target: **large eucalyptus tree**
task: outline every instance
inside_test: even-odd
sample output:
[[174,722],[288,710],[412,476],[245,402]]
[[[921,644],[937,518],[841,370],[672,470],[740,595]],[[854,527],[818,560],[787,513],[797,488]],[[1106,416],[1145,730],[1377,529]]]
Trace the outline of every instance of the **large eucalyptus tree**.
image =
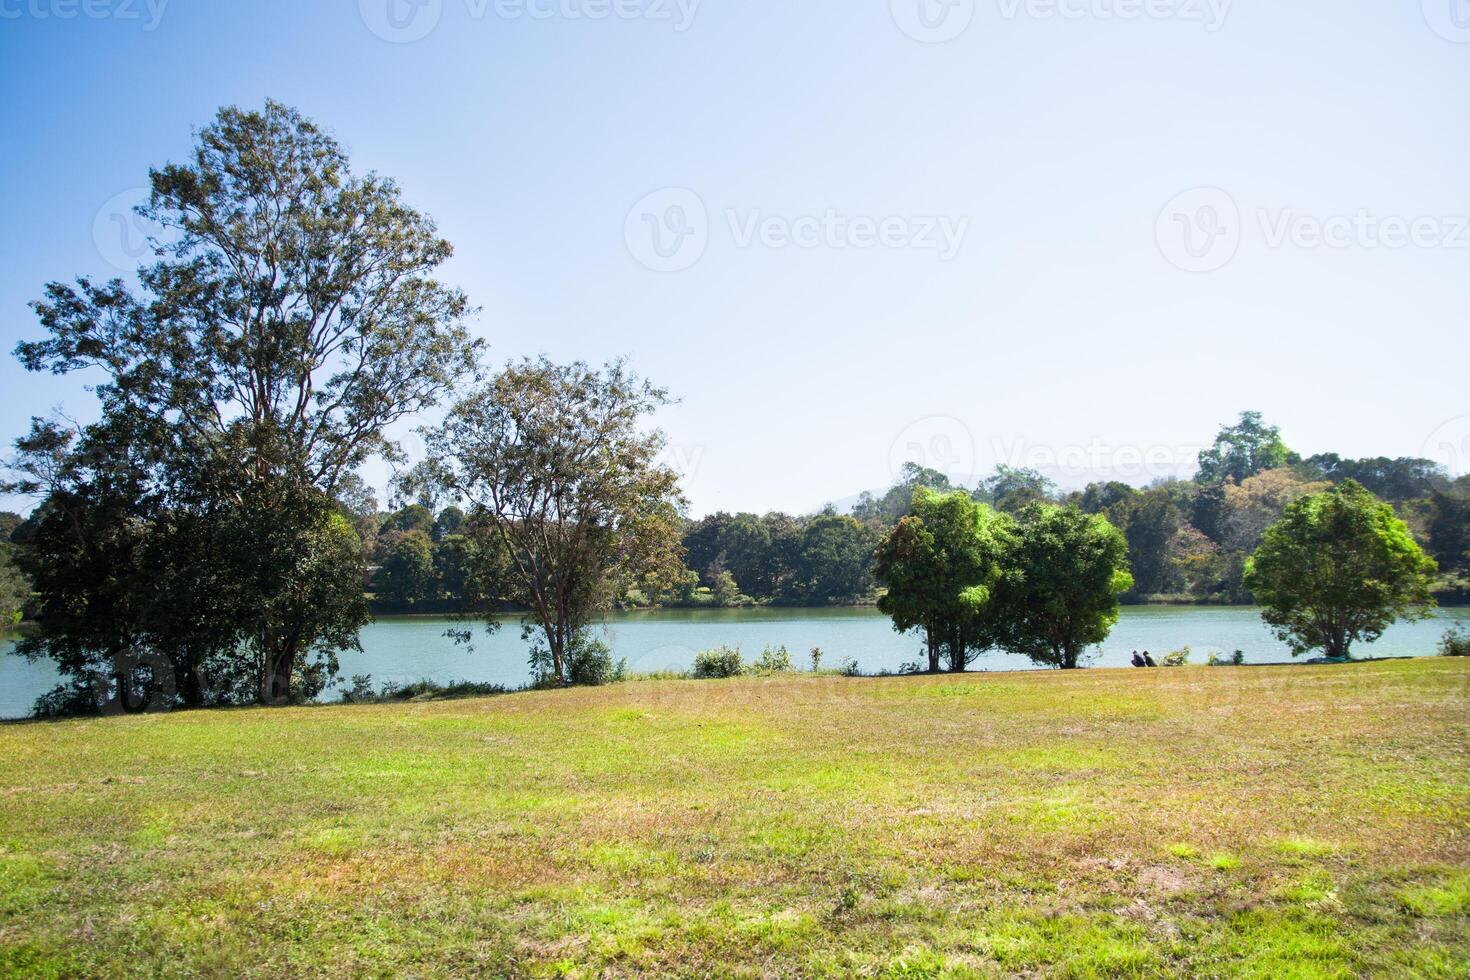
[[[430,219],[405,204],[395,183],[372,173],[356,176],[340,143],[292,108],[270,101],[260,111],[228,107],[198,133],[191,159],[150,172],[151,196],[139,212],[161,231],[150,239],[152,262],[138,270],[136,284],[79,279],[73,284],[52,283],[35,307],[46,336],[17,346],[17,357],[31,370],[65,373],[85,369],[104,375],[97,389],[105,417],[127,413],[153,419],[153,428],[129,425],[128,432],[155,431],[202,463],[187,474],[211,473],[203,486],[228,500],[196,500],[206,512],[224,514],[234,504],[226,529],[208,539],[233,553],[211,555],[237,570],[228,579],[244,590],[234,618],[253,608],[242,642],[256,657],[262,699],[285,698],[303,653],[352,643],[365,614],[359,602],[346,611],[319,609],[323,575],[336,577],[327,594],[342,595],[352,561],[322,561],[314,549],[338,536],[324,530],[331,501],[358,466],[375,456],[398,458],[400,451],[387,434],[393,423],[434,404],[475,368],[481,347],[464,324],[470,310],[464,293],[438,282],[434,273],[453,251]],[[200,487],[179,487],[180,468],[154,465],[148,472],[168,511],[177,498],[199,498]],[[78,445],[110,437],[116,426],[83,430]],[[245,512],[261,533],[241,535],[237,520]],[[219,622],[220,632],[243,625]]]

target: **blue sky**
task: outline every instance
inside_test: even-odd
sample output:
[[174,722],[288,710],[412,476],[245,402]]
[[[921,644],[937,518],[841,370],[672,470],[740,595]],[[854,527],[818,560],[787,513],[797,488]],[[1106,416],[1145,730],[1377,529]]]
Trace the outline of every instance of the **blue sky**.
[[[1470,278],[1470,0],[808,0],[337,0],[319,3],[167,0],[0,0],[0,212],[0,348],[38,332],[27,305],[50,279],[111,275],[128,260],[111,217],[154,165],[186,156],[192,131],[224,104],[259,105],[267,96],[295,105],[336,134],[360,168],[392,174],[458,249],[443,276],[470,292],[494,360],[537,354],[597,361],[622,356],[683,400],[661,416],[695,511],[807,509],[885,484],[910,457],[970,478],[1000,462],[1037,465],[1071,485],[1118,475],[1138,484],[1173,471],[1241,409],[1261,409],[1302,452],[1435,456],[1463,471],[1470,443],[1465,344]],[[7,443],[53,406],[88,418],[86,380],[28,376],[8,356],[0,366],[0,439]]]

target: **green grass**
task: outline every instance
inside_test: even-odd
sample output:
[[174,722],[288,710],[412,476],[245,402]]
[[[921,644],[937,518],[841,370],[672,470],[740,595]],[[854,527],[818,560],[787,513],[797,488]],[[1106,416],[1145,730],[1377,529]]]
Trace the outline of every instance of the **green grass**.
[[76,976],[523,975],[1210,976],[1313,977],[1470,975],[1470,661],[1428,659],[1346,666],[875,679],[799,676],[707,682],[662,681],[477,700],[203,713],[0,726],[0,975]]

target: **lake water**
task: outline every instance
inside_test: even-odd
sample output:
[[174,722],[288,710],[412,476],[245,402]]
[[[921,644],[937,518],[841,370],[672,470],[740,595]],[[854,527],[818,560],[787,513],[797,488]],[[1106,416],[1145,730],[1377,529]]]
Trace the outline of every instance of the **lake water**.
[[[605,643],[636,672],[689,668],[696,651],[724,645],[737,646],[752,660],[767,645],[786,645],[798,667],[808,668],[810,648],[821,647],[826,668],[850,658],[866,672],[895,671],[904,663],[924,659],[920,638],[894,633],[888,618],[872,609],[757,609],[753,610],[675,610],[614,615],[603,628]],[[439,617],[393,617],[372,623],[362,631],[363,653],[341,656],[342,675],[370,674],[376,684],[421,680],[491,682],[513,687],[527,683],[526,646],[513,622],[489,637],[477,629],[471,650],[444,636],[455,622]],[[1289,650],[1269,633],[1257,609],[1209,607],[1127,607],[1111,635],[1091,662],[1091,666],[1126,667],[1133,650],[1149,650],[1156,656],[1189,644],[1196,664],[1205,662],[1211,652],[1226,656],[1239,648],[1251,663],[1290,661]],[[59,678],[49,663],[31,663],[11,654],[17,634],[0,632],[0,718],[25,717],[37,697],[54,686]],[[1470,609],[1446,609],[1429,621],[1394,625],[1376,645],[1355,647],[1356,656],[1431,656],[1443,631],[1454,621],[1470,622]],[[972,670],[1033,669],[1027,659],[999,653],[981,657]]]

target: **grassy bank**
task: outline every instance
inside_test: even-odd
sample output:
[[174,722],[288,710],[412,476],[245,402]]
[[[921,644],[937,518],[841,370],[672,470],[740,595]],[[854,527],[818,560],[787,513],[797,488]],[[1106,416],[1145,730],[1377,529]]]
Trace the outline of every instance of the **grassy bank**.
[[891,679],[790,678],[644,684],[423,704],[219,712],[0,727],[0,974],[284,975],[385,973],[978,974],[1347,976],[1383,972],[1449,977],[1470,972],[1470,661],[1439,659],[1331,667],[1160,670]]

